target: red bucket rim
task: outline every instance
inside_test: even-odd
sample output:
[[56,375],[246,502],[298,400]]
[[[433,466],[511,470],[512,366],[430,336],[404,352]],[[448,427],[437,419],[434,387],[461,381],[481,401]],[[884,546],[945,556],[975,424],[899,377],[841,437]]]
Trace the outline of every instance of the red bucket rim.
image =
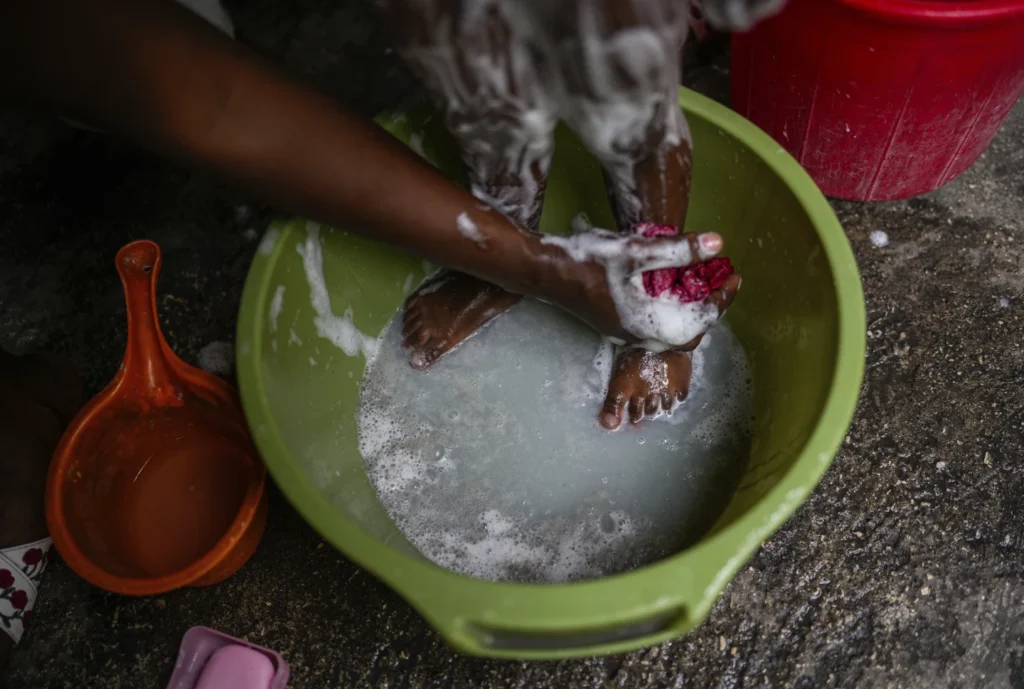
[[948,26],[952,28],[970,24],[988,23],[1002,19],[1024,18],[1024,0],[979,0],[961,1],[939,0],[837,0],[841,3],[861,11],[883,18],[904,23]]

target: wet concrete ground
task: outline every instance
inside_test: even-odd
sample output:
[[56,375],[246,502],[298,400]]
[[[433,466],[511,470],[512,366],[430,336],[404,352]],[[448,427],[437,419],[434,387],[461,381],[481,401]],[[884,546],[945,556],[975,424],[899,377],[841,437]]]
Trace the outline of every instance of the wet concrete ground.
[[[858,412],[843,449],[813,495],[731,583],[706,622],[687,638],[625,656],[549,663],[497,662],[458,656],[397,596],[332,550],[273,492],[269,527],[258,553],[240,573],[220,586],[143,599],[122,598],[95,590],[58,563],[48,572],[34,627],[14,656],[8,686],[131,689],[165,686],[183,632],[194,624],[208,625],[281,651],[293,668],[291,687],[751,688],[772,687],[1024,687],[1024,442],[1024,107],[1018,107],[983,160],[946,188],[917,200],[880,204],[834,203],[863,273],[869,320],[867,373]],[[67,353],[83,370],[93,393],[117,370],[125,335],[122,293],[112,266],[115,250],[131,239],[149,236],[165,249],[159,306],[170,344],[192,363],[207,343],[231,340],[243,280],[259,234],[273,211],[203,175],[177,168],[104,138],[37,117],[3,114],[0,125],[0,345],[18,351],[49,349]],[[367,113],[414,98],[415,91],[362,4],[337,0],[258,1],[234,8],[240,35],[346,103]],[[714,50],[687,79],[703,91],[722,97],[727,59]],[[875,229],[888,233],[889,246],[877,247],[868,238]]]

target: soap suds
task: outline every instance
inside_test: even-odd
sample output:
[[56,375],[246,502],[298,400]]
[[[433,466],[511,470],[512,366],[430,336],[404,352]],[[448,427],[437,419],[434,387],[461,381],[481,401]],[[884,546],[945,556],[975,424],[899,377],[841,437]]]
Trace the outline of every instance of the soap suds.
[[592,358],[590,367],[587,374],[583,391],[585,396],[589,399],[602,402],[606,396],[615,360],[615,346],[609,338],[605,337],[600,340]]
[[542,244],[554,245],[564,250],[571,260],[578,262],[596,261],[605,268],[611,296],[624,329],[641,339],[674,346],[683,345],[707,330],[719,317],[717,307],[704,302],[682,303],[667,291],[658,297],[651,297],[645,292],[642,273],[646,271],[689,264],[711,258],[714,254],[701,248],[697,256],[693,256],[688,242],[682,241],[672,244],[668,249],[662,244],[658,249],[630,243],[629,238],[621,234],[597,229],[567,237],[546,235],[541,240]]
[[[409,541],[434,563],[468,575],[495,580],[560,581],[590,578],[627,570],[660,559],[700,537],[725,507],[749,453],[750,390],[749,371],[741,348],[723,323],[714,326],[715,348],[699,347],[694,354],[691,394],[668,419],[607,433],[596,422],[616,354],[612,344],[559,310],[527,298],[459,348],[459,356],[447,358],[424,371],[412,371],[400,346],[401,319],[397,318],[383,331],[380,354],[365,374],[357,420],[359,447],[370,479],[389,515]],[[656,377],[663,373],[652,366],[646,375]]]
[[[458,16],[440,16],[425,25],[423,36],[401,47],[401,53],[416,69],[430,91],[445,102],[447,127],[459,142],[470,179],[487,180],[510,175],[520,183],[485,187],[472,184],[473,195],[523,225],[540,213],[541,180],[547,176],[552,157],[554,128],[560,119],[567,121],[584,143],[602,162],[624,217],[636,224],[641,210],[636,188],[635,166],[654,155],[658,165],[665,166],[668,154],[691,136],[678,104],[679,54],[687,29],[688,12],[679,12],[669,3],[635,3],[636,17],[628,26],[610,30],[602,9],[596,2],[577,3],[565,18],[571,25],[560,33],[546,4],[480,0],[461,4]],[[480,37],[484,44],[495,25],[502,31],[501,48],[456,52],[450,48],[455,37]],[[663,133],[655,151],[637,143],[653,129]],[[502,112],[501,128],[479,112]],[[573,55],[571,68],[565,56]],[[537,69],[541,61],[550,68]]]
[[410,132],[408,145],[416,154],[425,159],[427,158],[423,147],[424,135],[423,131],[417,132]]
[[264,234],[257,248],[257,252],[262,255],[271,255],[277,243],[280,233],[279,229],[275,227],[270,227]]
[[481,247],[486,247],[486,239],[475,222],[469,217],[467,213],[463,212],[457,218],[456,224],[459,231],[462,236],[474,242]]
[[278,320],[283,308],[283,300],[286,289],[284,285],[279,285],[276,289],[269,308],[270,328],[272,333],[276,332],[278,327]]
[[651,395],[659,395],[666,391],[669,386],[668,365],[662,358],[651,352],[645,351],[642,357],[639,377],[647,383]]
[[355,326],[352,319],[352,310],[349,306],[341,317],[335,315],[332,309],[323,270],[322,246],[319,238],[320,226],[311,221],[306,224],[307,237],[304,243],[296,247],[303,260],[303,265],[310,289],[312,305],[317,315],[314,320],[318,335],[331,342],[349,356],[362,355],[369,363],[376,356],[378,344],[377,338],[366,335]]
[[572,220],[570,224],[571,232],[574,234],[580,234],[590,230],[594,227],[588,215],[584,212],[579,212]]

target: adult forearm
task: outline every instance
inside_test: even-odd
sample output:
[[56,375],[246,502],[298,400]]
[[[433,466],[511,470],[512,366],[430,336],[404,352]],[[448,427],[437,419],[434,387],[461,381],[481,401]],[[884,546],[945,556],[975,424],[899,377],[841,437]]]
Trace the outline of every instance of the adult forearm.
[[0,83],[8,99],[44,106],[122,137],[155,152],[216,172],[286,209],[402,247],[431,260],[492,280],[510,289],[529,292],[538,272],[536,240],[481,204],[379,129],[283,74],[170,0],[8,0],[0,4]]

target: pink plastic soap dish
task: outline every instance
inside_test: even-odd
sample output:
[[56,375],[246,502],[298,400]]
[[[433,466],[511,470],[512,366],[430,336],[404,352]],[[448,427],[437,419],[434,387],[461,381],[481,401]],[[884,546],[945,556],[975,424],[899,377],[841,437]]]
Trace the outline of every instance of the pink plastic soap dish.
[[188,630],[183,636],[176,664],[167,689],[284,689],[289,678],[289,666],[280,654],[206,627],[196,626]]

